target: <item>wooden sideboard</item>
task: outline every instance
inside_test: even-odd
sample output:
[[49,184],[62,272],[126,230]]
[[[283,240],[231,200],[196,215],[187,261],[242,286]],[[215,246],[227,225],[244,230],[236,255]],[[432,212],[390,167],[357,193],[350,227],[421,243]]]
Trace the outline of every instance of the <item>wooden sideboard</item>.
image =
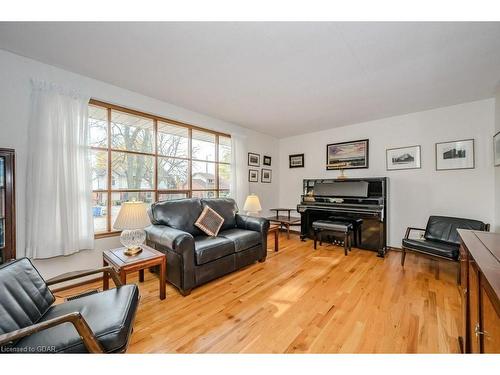
[[461,240],[460,255],[461,274],[460,289],[462,300],[463,317],[460,341],[462,351],[466,353],[500,353],[500,233],[495,233],[458,229]]

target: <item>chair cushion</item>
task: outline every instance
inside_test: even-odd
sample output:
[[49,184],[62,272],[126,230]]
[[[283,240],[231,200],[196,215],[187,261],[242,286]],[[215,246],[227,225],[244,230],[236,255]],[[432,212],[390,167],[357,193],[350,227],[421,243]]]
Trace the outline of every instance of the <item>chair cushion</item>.
[[202,265],[215,260],[234,253],[235,251],[234,243],[228,239],[223,237],[198,236],[194,238],[195,242],[195,257],[197,265]]
[[[115,352],[125,349],[132,326],[138,304],[139,296],[138,287],[134,285],[123,285],[121,287],[86,296],[57,305],[52,306],[39,322],[41,322],[69,313],[77,311],[81,313],[96,336],[106,352]],[[14,347],[27,353],[44,351],[74,353],[83,353],[88,352],[74,327],[71,323],[65,323],[20,339]],[[53,350],[50,346],[54,346]]]
[[459,246],[454,244],[449,244],[442,242],[426,240],[427,239],[403,239],[402,243],[403,247],[434,255],[445,257],[454,260],[458,260],[459,252]]
[[169,226],[176,229],[192,234],[193,236],[203,234],[195,225],[195,223],[202,211],[202,205],[199,198],[190,198],[168,201],[163,201],[152,204],[150,211],[150,216],[152,224]]
[[429,240],[439,241],[451,244],[461,245],[457,229],[485,230],[485,224],[480,221],[468,219],[440,216],[430,216],[426,228],[424,237]]
[[0,334],[7,333],[37,323],[42,316],[48,311],[55,299],[51,292],[38,272],[27,257],[5,264],[0,267]]
[[210,236],[217,236],[218,233],[224,221],[224,218],[211,208],[207,206],[205,206],[202,212],[199,217],[195,223],[195,225],[200,229],[206,234]]
[[237,252],[239,252],[261,244],[261,235],[259,232],[248,230],[234,228],[236,229],[230,229],[219,233],[219,236],[224,237],[234,242],[235,250]]
[[220,230],[222,231],[227,229],[236,228],[236,213],[238,212],[238,208],[235,201],[230,198],[205,198],[200,200],[203,206],[207,206],[211,208],[223,217],[224,221]]
[[350,230],[352,230],[352,224],[345,222],[337,221],[317,220],[312,223],[313,230],[314,229],[318,229],[329,230],[339,232],[346,232]]

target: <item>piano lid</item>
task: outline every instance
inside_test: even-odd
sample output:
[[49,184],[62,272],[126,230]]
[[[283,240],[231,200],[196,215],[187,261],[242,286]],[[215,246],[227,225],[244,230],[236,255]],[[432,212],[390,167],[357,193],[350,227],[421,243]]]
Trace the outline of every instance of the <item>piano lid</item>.
[[350,197],[361,198],[368,198],[368,193],[369,183],[366,181],[329,181],[327,182],[319,182],[314,185],[314,196]]

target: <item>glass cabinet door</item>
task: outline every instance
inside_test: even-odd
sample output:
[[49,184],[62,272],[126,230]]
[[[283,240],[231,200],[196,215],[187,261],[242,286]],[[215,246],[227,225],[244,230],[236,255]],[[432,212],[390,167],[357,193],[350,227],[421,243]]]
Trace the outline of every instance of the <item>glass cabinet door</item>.
[[4,257],[3,250],[5,246],[5,198],[6,194],[5,193],[5,156],[0,156],[0,264],[4,262]]
[[15,152],[11,149],[0,148],[0,264],[15,258],[15,195],[14,188]]

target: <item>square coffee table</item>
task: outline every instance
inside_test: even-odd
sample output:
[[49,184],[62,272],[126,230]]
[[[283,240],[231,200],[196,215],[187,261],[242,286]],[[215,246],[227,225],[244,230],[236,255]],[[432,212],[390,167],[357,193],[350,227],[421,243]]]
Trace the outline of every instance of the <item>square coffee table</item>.
[[[111,265],[119,274],[122,283],[126,285],[126,277],[128,273],[139,271],[139,281],[144,282],[144,270],[150,267],[158,265],[160,266],[159,284],[160,293],[159,291],[161,301],[166,298],[166,255],[146,245],[141,245],[142,250],[139,254],[132,256],[128,256],[124,254],[125,247],[103,251],[103,266]],[[103,289],[105,290],[109,289],[109,277],[106,273],[103,278]]]

